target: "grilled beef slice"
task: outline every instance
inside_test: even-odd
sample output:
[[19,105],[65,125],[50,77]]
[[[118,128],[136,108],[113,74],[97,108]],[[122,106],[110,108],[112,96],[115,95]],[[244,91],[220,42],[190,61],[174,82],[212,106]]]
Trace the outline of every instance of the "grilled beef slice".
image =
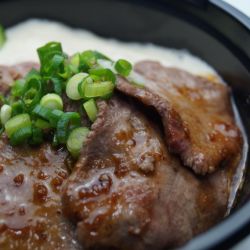
[[109,100],[107,104],[99,102],[99,115],[92,127],[92,131],[89,136],[80,158],[66,184],[63,197],[64,213],[70,220],[74,221],[77,227],[76,231],[79,240],[85,249],[164,249],[179,246],[197,234],[207,229],[223,218],[226,210],[232,174],[235,164],[219,169],[214,173],[206,177],[200,177],[181,165],[180,160],[168,152],[160,129],[139,110],[133,102],[129,103],[127,99],[117,96]]
[[119,78],[117,86],[118,90],[139,100],[144,104],[148,106],[153,106],[161,116],[165,131],[165,140],[168,145],[169,151],[179,155],[184,165],[191,167],[196,173],[204,175],[213,172],[221,166],[227,164],[240,154],[242,146],[242,140],[240,132],[235,123],[230,100],[229,89],[226,85],[200,77],[192,75],[189,73],[179,69],[163,67],[159,62],[144,61],[136,64],[135,70],[146,78],[146,88],[138,88],[130,84],[124,78]]
[[[62,149],[54,149],[49,143],[45,143],[39,147],[33,147],[26,145],[18,147],[12,147],[9,142],[6,136],[2,135],[0,139],[0,249],[4,250],[15,249],[13,250],[45,249],[50,250],[54,249],[75,250],[80,248],[74,238],[72,227],[69,222],[65,220],[62,214],[61,193],[61,188],[68,176],[68,171],[66,162],[68,153]],[[30,63],[26,63],[11,67],[0,66],[0,91],[4,94],[8,93],[12,82],[17,79],[24,76],[31,68],[38,65]]]
[[[22,146],[13,148],[4,134],[0,140],[0,248],[5,250],[12,249],[78,249],[82,247],[86,249],[159,249],[175,247],[183,244],[194,236],[204,231],[222,219],[226,212],[231,183],[240,155],[241,139],[231,111],[227,88],[175,69],[167,69],[156,63],[145,62],[137,64],[136,70],[147,77],[147,85],[145,89],[136,88],[120,77],[117,86],[119,91],[125,93],[126,97],[117,93],[108,101],[98,101],[99,113],[78,161],[70,176],[67,167],[67,152],[62,149],[54,149],[47,142],[39,147]],[[19,68],[0,66],[0,92],[7,94],[12,81],[21,77],[29,70],[26,64],[17,66]],[[147,115],[147,109],[141,108],[135,100],[152,107],[160,114],[164,129],[164,134],[158,123]],[[69,101],[64,96],[65,110],[69,111],[78,109],[79,103]],[[203,173],[214,172],[206,176],[200,176],[195,173]],[[183,166],[182,162],[193,168],[195,172]],[[213,154],[217,150],[221,150],[222,154]],[[213,139],[205,140],[208,134]],[[75,240],[76,233],[80,246]],[[206,125],[211,122],[212,129]],[[165,82],[170,86],[165,89]],[[163,77],[159,78],[161,70]],[[135,98],[131,100],[128,95]]]

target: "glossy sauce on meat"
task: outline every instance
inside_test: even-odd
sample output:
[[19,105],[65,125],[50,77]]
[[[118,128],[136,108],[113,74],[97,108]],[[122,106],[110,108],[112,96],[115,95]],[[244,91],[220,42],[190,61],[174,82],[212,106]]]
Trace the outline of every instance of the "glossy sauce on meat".
[[133,103],[129,104],[118,97],[113,97],[108,103],[108,108],[103,103],[100,107],[99,117],[94,124],[87,144],[82,153],[82,157],[78,162],[65,187],[64,202],[64,214],[76,223],[78,238],[86,249],[161,249],[179,246],[197,234],[207,229],[222,218],[226,211],[232,177],[239,159],[227,166],[220,169],[208,177],[198,177],[180,164],[179,160],[168,153],[160,131],[156,126],[134,107]]
[[[224,164],[218,164],[209,175],[201,176],[184,166],[178,156],[170,154],[168,141],[172,139],[172,146],[183,147],[193,145],[187,140],[185,127],[193,122],[183,104],[190,108],[188,102],[176,102],[176,86],[182,85],[178,90],[182,98],[198,99],[199,92],[182,87],[186,84],[177,77],[182,71],[166,69],[158,65],[140,63],[136,68],[138,72],[145,74],[152,86],[147,85],[146,89],[138,89],[126,82],[123,86],[118,82],[118,90],[134,98],[134,100],[116,93],[108,102],[102,101],[98,103],[99,111],[97,120],[93,124],[87,142],[75,167],[69,159],[65,150],[52,148],[47,142],[40,147],[32,148],[27,146],[12,148],[4,135],[0,141],[0,249],[49,249],[119,249],[126,250],[162,249],[180,246],[196,235],[208,229],[223,218],[234,196],[231,191],[232,186],[239,187],[232,181],[241,156],[241,140],[237,133],[234,149],[230,140],[225,155],[232,149],[232,158]],[[9,84],[26,73],[30,67],[38,67],[33,64],[24,64],[17,67],[0,67],[0,91],[5,94],[9,91]],[[201,89],[202,94],[207,91],[215,95],[219,93],[222,97],[221,115],[233,124],[232,133],[239,132],[234,123],[227,91],[213,90],[209,82],[209,89]],[[163,131],[157,122],[146,115],[151,104],[160,114],[164,126],[172,137],[165,137],[163,141]],[[156,73],[160,70],[165,74],[171,72],[171,79],[177,78],[168,93],[162,90],[162,81]],[[78,110],[79,106],[77,102],[68,102],[64,96],[65,110],[70,111]],[[231,135],[231,130],[225,134],[222,127],[217,128],[225,138]],[[89,125],[88,121],[83,117],[82,125]],[[201,169],[198,173],[208,173],[207,168]],[[204,114],[196,116],[204,122]],[[139,67],[150,68],[142,72]],[[199,102],[194,101],[194,107],[198,106]],[[192,79],[197,80],[194,76],[186,75]],[[242,173],[242,168],[238,168],[238,172]],[[151,67],[155,68],[153,76]],[[138,100],[144,107],[138,105]],[[208,109],[212,108],[209,102]],[[74,170],[69,173],[69,168]],[[182,118],[186,116],[188,121]]]
[[[0,249],[5,250],[14,249],[18,250],[39,249],[44,249],[48,250],[53,249],[80,249],[80,248],[74,237],[72,227],[62,214],[61,195],[61,188],[68,176],[68,169],[73,163],[67,159],[68,153],[63,149],[54,149],[48,142],[39,147],[31,147],[24,145],[21,147],[11,147],[5,135],[2,135],[0,141]],[[37,67],[37,65],[32,63],[26,63],[11,67],[0,66],[0,84],[2,93],[8,93],[11,83],[15,80],[23,76],[33,67]]]
[[66,168],[65,161],[67,154],[64,150],[54,150],[49,144],[45,144],[39,148],[22,147],[24,148],[14,148],[9,145],[5,136],[0,142],[0,233],[0,249],[77,249],[77,245],[72,233],[72,227],[65,220],[62,215],[61,196],[61,188],[68,176],[68,172]]
[[185,71],[173,68],[168,68],[163,66],[157,62],[146,61],[137,63],[135,67],[136,71],[145,77],[146,89],[139,89],[132,86],[123,79],[118,79],[118,89],[124,93],[136,98],[146,105],[154,107],[160,115],[165,129],[166,142],[170,151],[178,155],[186,166],[190,167],[198,174],[204,175],[212,172],[236,158],[241,154],[242,144],[241,132],[236,125],[230,102],[229,88],[224,84],[212,81],[208,79],[192,75]]

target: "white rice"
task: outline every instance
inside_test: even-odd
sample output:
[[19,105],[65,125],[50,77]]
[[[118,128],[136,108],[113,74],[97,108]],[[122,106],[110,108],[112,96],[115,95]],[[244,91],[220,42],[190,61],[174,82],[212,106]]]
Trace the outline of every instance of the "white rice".
[[84,29],[74,29],[58,22],[36,19],[30,19],[6,30],[7,36],[7,41],[3,48],[0,51],[0,64],[9,65],[26,61],[38,61],[36,50],[39,47],[50,41],[58,41],[62,43],[64,51],[70,55],[76,52],[91,49],[97,50],[105,54],[115,60],[121,58],[134,62],[145,59],[156,60],[167,66],[173,66],[181,68],[198,75],[216,75],[215,71],[212,67],[202,60],[195,56],[190,54],[186,49],[179,50],[161,47],[151,44],[134,43],[123,42],[113,39],[102,38]]

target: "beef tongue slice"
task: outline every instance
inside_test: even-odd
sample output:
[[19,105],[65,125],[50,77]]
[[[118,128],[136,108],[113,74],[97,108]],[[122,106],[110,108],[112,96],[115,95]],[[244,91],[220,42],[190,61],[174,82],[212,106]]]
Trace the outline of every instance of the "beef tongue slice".
[[[75,250],[80,248],[74,237],[72,227],[69,222],[65,220],[62,214],[61,193],[61,188],[68,176],[67,162],[71,165],[67,159],[68,153],[62,149],[54,149],[49,143],[45,143],[39,147],[24,145],[20,147],[12,147],[5,135],[1,135],[0,142],[0,249],[7,250],[48,249],[54,249]],[[8,94],[12,82],[24,76],[33,67],[39,66],[30,62],[13,66],[0,66],[0,92],[3,94]]]
[[197,174],[205,174],[213,172],[220,166],[229,162],[240,154],[242,141],[240,132],[235,123],[230,100],[229,89],[225,84],[220,83],[196,76],[179,69],[163,67],[160,63],[149,61],[144,61],[136,64],[135,69],[137,72],[145,77],[145,88],[139,88],[129,84],[124,78],[119,78],[117,86],[118,90],[126,94],[134,97],[147,106],[153,106],[161,117],[165,133],[165,140],[170,151],[179,155],[184,165],[191,167]]
[[72,250],[78,249],[78,245],[74,239],[72,227],[64,218],[62,214],[61,195],[61,188],[68,176],[68,172],[65,163],[67,153],[62,150],[54,150],[51,145],[45,143],[38,148],[33,148],[26,146],[15,148],[11,147],[6,137],[2,136],[0,143],[0,240],[0,249],[8,250],[11,249],[21,250],[32,249],[52,249],[52,245],[56,249]]
[[218,169],[215,173],[205,177],[199,177],[187,168],[182,168],[179,160],[167,151],[160,129],[137,108],[135,104],[116,96],[109,100],[107,104],[103,102],[99,103],[99,115],[93,126],[81,156],[65,186],[63,198],[64,214],[76,224],[76,230],[78,238],[85,249],[164,249],[179,246],[197,234],[205,230],[221,219],[226,212],[232,167]]

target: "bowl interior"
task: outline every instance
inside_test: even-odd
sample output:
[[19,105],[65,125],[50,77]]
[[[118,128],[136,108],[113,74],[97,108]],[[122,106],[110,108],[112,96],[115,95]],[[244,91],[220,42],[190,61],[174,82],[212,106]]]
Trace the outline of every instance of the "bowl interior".
[[[73,0],[69,2],[65,1],[50,1],[46,0],[37,2],[35,1],[27,0],[25,1],[4,1],[0,3],[0,23],[6,26],[10,26],[31,17],[46,18],[61,21],[74,27],[81,27],[92,31],[100,35],[107,37],[114,37],[126,41],[149,42],[164,46],[176,48],[186,48],[192,53],[199,56],[213,66],[230,86],[245,129],[247,138],[249,139],[250,131],[250,60],[244,50],[244,46],[243,42],[250,38],[250,31],[239,32],[244,29],[238,22],[216,7],[211,5],[203,6],[199,7],[195,6],[182,6],[186,3],[180,3],[181,7],[165,3],[158,3],[158,1],[144,1],[142,5],[140,1],[116,1],[108,0],[104,1],[92,0],[79,1]],[[246,180],[239,198],[235,211],[241,207],[250,198],[250,168],[247,168],[246,176]],[[220,24],[210,24],[208,17],[217,18],[219,14],[226,34],[222,34],[219,29]],[[242,44],[235,44],[228,34],[238,34],[238,40],[242,39]],[[228,26],[227,22],[232,22],[233,26]],[[249,165],[248,159],[246,164]]]

